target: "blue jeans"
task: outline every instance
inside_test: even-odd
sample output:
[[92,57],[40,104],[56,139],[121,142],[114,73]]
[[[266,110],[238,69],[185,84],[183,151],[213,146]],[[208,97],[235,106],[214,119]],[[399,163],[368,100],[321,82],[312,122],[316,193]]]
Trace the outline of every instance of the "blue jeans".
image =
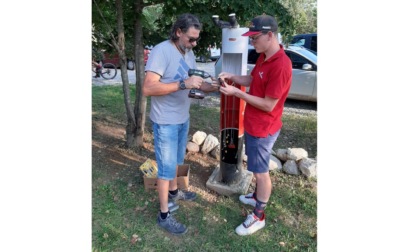
[[248,170],[254,173],[265,173],[269,171],[269,164],[270,160],[271,150],[276,140],[280,133],[280,129],[272,135],[269,134],[266,138],[261,138],[252,136],[245,132],[245,148],[246,154],[248,158],[247,163],[247,170]]
[[155,154],[158,167],[158,173],[157,178],[165,180],[171,180],[175,178],[176,174],[176,169],[177,165],[183,164],[186,151],[186,147],[189,128],[189,118],[185,123],[181,124],[158,124],[153,122],[153,130],[154,140]]

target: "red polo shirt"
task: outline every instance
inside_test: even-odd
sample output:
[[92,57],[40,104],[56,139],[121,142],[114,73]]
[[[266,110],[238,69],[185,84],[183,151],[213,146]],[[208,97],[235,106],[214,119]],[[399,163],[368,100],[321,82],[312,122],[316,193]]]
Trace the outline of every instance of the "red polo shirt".
[[263,98],[267,96],[272,98],[279,99],[274,109],[270,112],[263,111],[255,107],[248,103],[246,104],[244,118],[244,128],[246,132],[255,137],[265,137],[278,131],[282,126],[281,118],[285,101],[291,86],[292,76],[292,65],[290,59],[285,53],[283,48],[280,44],[280,50],[265,62],[264,60],[265,54],[261,53],[251,73],[253,78],[250,85],[249,94]]

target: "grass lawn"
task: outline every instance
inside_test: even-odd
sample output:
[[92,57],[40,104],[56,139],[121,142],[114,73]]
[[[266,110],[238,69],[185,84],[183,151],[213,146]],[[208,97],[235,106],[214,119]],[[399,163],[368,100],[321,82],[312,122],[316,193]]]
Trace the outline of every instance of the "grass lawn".
[[[270,172],[272,179],[273,189],[269,204],[266,209],[266,227],[251,236],[242,237],[237,235],[234,230],[244,220],[247,213],[252,211],[252,207],[241,204],[237,197],[225,197],[206,189],[202,182],[193,178],[205,176],[215,162],[198,154],[186,157],[186,163],[191,165],[190,189],[197,192],[199,198],[193,202],[179,202],[180,207],[175,213],[175,217],[189,228],[188,233],[182,236],[171,235],[157,226],[156,221],[159,205],[156,191],[145,191],[142,175],[138,168],[148,157],[154,159],[153,144],[150,122],[146,122],[145,147],[134,149],[124,147],[124,137],[126,118],[121,86],[92,87],[92,241],[93,251],[317,251],[317,180],[309,180],[302,176],[292,176],[279,171]],[[302,147],[308,151],[310,157],[316,157],[316,116],[310,118],[291,115],[283,116],[284,125],[281,134],[287,138],[279,137],[274,148]],[[191,110],[191,122],[190,135],[199,130],[218,136],[219,126],[219,108],[192,105]],[[134,87],[131,87],[132,102],[134,102]]]

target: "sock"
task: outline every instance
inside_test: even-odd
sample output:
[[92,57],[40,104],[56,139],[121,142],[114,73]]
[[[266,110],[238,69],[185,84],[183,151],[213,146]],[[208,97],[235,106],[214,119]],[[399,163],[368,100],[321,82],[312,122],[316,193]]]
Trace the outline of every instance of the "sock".
[[253,212],[258,218],[262,219],[264,215],[264,211],[266,207],[267,203],[268,202],[262,202],[260,201],[256,198],[255,197],[256,201],[256,205]]
[[173,191],[169,191],[169,193],[173,196],[177,195],[178,191],[178,189],[177,189]]
[[167,218],[167,217],[170,212],[169,210],[168,212],[162,213],[164,212],[160,212],[160,216],[162,220],[163,218],[163,220]]
[[257,199],[257,195],[255,191],[252,196],[254,199]]
[[253,198],[256,199],[257,199],[257,185],[256,183],[254,193],[253,194]]

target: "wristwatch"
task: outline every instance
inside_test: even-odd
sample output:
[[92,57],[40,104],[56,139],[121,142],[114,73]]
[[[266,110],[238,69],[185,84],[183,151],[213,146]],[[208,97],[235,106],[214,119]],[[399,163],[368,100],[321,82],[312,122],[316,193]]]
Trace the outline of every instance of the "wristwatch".
[[181,90],[185,90],[186,88],[186,86],[184,80],[181,80],[179,86]]

